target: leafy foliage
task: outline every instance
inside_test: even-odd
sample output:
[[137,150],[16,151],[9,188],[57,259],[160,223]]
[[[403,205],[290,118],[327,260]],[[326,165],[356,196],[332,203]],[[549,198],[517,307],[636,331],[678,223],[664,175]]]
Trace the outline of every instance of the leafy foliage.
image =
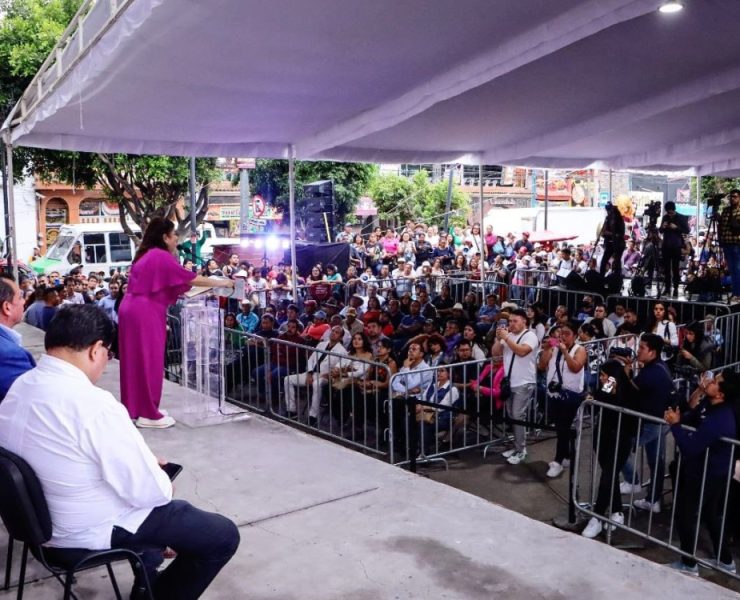
[[[89,188],[97,184],[101,186],[107,198],[118,203],[120,219],[124,229],[130,236],[135,237],[125,220],[126,214],[143,230],[153,216],[166,216],[178,224],[178,232],[182,237],[189,228],[189,215],[178,206],[180,199],[187,196],[189,187],[189,160],[181,157],[99,154],[53,151],[22,147],[14,149],[14,178],[32,173],[47,181],[55,180]],[[7,15],[0,23],[0,112],[7,113],[26,88],[81,4],[81,0],[0,0],[0,7]],[[207,211],[207,184],[215,175],[215,164],[213,159],[198,159],[196,163],[196,179],[199,192],[196,207],[197,222],[202,221]]]
[[[380,217],[385,220],[394,219],[401,221],[411,218],[431,224],[443,224],[446,205],[448,184],[446,180],[431,184],[428,171],[421,169],[411,179],[393,174],[377,176],[370,185],[370,194],[377,205]],[[465,224],[470,208],[470,198],[457,187],[453,185],[450,224]]]
[[[321,180],[334,180],[336,222],[340,222],[353,213],[356,204],[360,196],[367,192],[370,183],[377,172],[377,166],[364,163],[348,163],[325,161],[295,161],[296,187],[296,210],[302,209],[302,185]],[[253,190],[261,195],[267,200],[273,202],[280,208],[287,211],[289,199],[288,178],[288,160],[257,159],[256,169],[250,174]]]
[[3,118],[31,81],[36,72],[52,49],[81,4],[81,0],[0,0],[0,11],[5,12],[5,18],[0,21],[0,114]]

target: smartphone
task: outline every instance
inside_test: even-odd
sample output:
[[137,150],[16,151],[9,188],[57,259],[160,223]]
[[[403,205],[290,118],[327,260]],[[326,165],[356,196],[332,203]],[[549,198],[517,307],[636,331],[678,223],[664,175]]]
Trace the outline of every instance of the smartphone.
[[507,328],[508,326],[508,320],[506,319],[499,319],[497,323],[497,328]]
[[169,462],[164,465],[160,465],[161,467],[169,477],[170,481],[174,481],[174,480],[180,473],[183,469],[182,465],[175,463]]
[[611,393],[613,390],[616,383],[616,382],[615,378],[610,376],[605,384],[603,385],[602,390],[606,393]]
[[552,337],[548,339],[548,342],[551,347],[555,348],[559,346],[559,340],[556,338]]

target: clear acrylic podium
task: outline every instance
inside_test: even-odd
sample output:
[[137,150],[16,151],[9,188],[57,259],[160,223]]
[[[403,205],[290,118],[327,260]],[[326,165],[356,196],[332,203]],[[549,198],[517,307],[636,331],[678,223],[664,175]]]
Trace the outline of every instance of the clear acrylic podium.
[[203,295],[184,300],[181,312],[182,342],[182,384],[188,391],[184,396],[184,409],[180,414],[180,420],[191,426],[203,426],[249,418],[249,414],[225,406],[225,345],[223,331],[224,312],[218,307],[218,302],[211,297]]

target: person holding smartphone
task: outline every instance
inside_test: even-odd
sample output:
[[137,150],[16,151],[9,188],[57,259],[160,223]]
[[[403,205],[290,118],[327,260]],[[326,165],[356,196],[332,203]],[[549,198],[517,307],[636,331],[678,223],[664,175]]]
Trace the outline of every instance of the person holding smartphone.
[[578,326],[569,322],[560,325],[555,336],[550,337],[544,345],[538,363],[538,369],[546,372],[547,404],[556,426],[557,441],[555,457],[548,465],[547,477],[552,478],[558,477],[563,471],[569,456],[571,426],[579,407],[585,397],[585,368],[588,358],[585,348],[576,343]]
[[[515,309],[510,312],[507,326],[499,326],[496,331],[497,342],[492,349],[492,357],[503,356],[503,367],[509,380],[510,394],[506,400],[506,413],[510,419],[521,421],[525,419],[536,388],[536,349],[540,346],[535,332],[528,328],[529,322],[526,312],[522,309]],[[514,448],[506,451],[502,454],[509,464],[516,465],[524,461],[527,456],[525,433],[525,427],[520,424],[513,424]]]
[[[636,431],[636,422],[634,418],[610,408],[598,407],[598,413],[593,416],[594,428],[593,443],[601,470],[596,501],[593,508],[594,513],[608,516],[612,522],[624,524],[624,517],[618,476],[631,451],[632,439]],[[621,361],[609,358],[599,369],[599,388],[595,393],[595,399],[599,402],[632,410],[637,408],[634,394]],[[603,531],[603,521],[593,516],[582,532],[583,537],[594,538]]]

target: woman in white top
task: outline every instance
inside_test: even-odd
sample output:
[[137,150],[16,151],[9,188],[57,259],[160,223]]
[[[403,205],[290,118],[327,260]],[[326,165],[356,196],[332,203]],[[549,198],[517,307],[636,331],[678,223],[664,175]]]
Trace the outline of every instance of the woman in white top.
[[479,339],[474,325],[469,323],[463,329],[463,339],[472,343],[472,358],[475,360],[481,360],[485,359],[486,355],[483,345]]
[[587,360],[587,353],[585,348],[576,343],[578,329],[575,324],[567,322],[560,325],[555,336],[546,340],[538,362],[538,369],[547,371],[548,408],[554,413],[557,436],[557,441],[555,458],[548,466],[547,476],[551,478],[559,476],[564,468],[563,463],[569,456],[571,426],[585,395],[585,367]]
[[670,346],[676,348],[679,344],[677,328],[666,308],[665,304],[658,302],[653,306],[653,314],[648,323],[647,331],[658,335],[663,338],[665,343]]

